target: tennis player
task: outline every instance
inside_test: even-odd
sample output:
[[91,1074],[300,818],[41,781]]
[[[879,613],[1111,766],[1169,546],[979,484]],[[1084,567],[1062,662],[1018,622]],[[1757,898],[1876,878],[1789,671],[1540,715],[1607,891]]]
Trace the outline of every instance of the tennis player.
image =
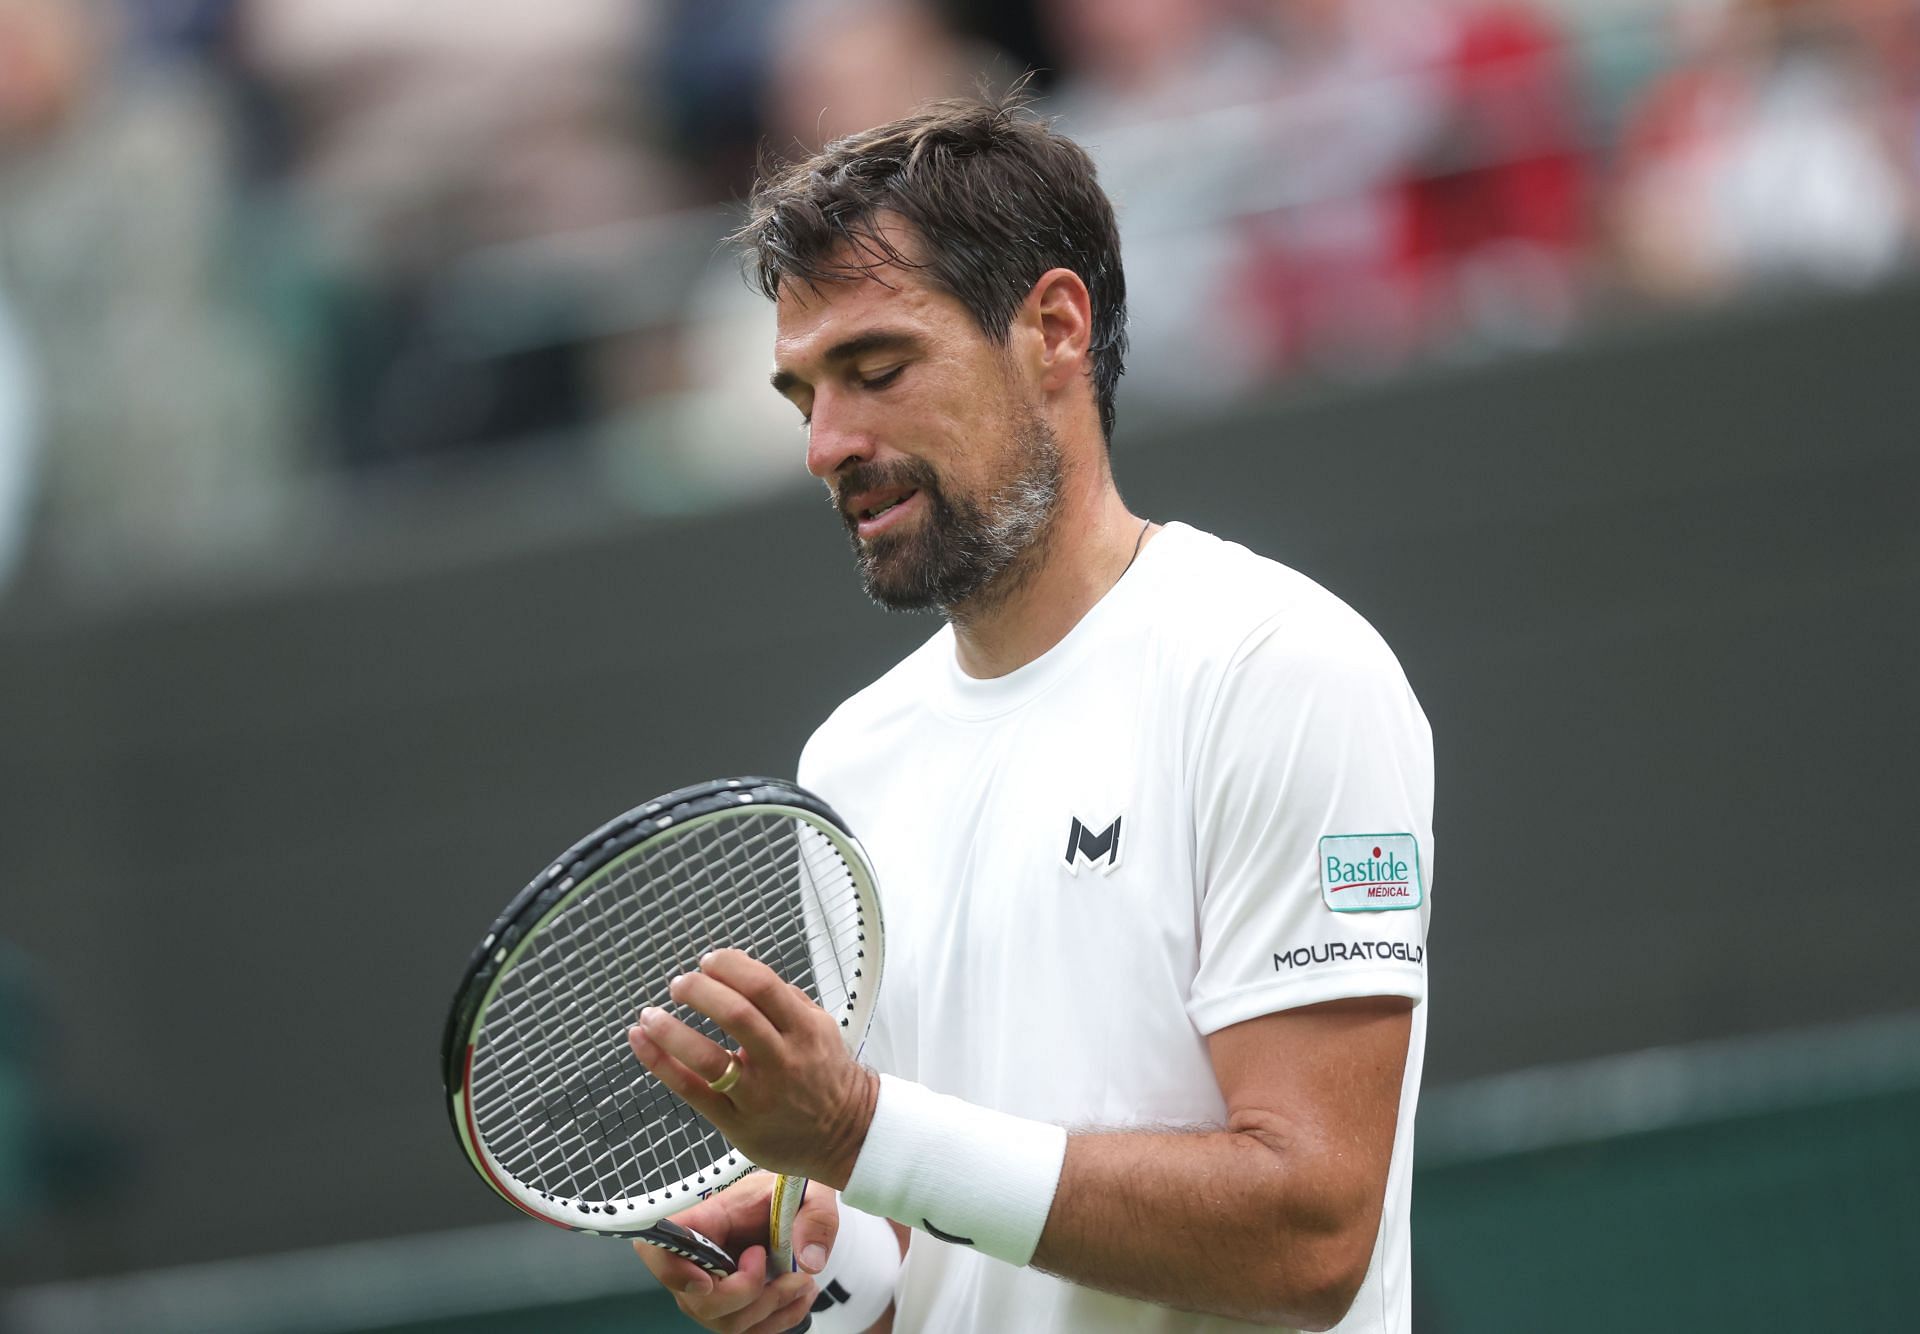
[[740,1272],[719,1282],[659,1250],[639,1250],[688,1315],[715,1331],[785,1330],[812,1307],[817,1330],[1044,1331],[1408,1330],[1411,1137],[1426,1025],[1425,941],[1433,860],[1431,732],[1393,654],[1363,618],[1301,574],[1191,527],[1133,515],[1114,486],[1108,451],[1124,348],[1124,283],[1112,210],[1085,152],[1011,104],[958,101],[846,139],[759,183],[742,237],[777,313],[774,384],[806,422],[808,469],[827,484],[871,597],[890,608],[939,610],[940,632],[828,718],[802,754],[799,778],[838,808],[872,853],[884,901],[888,963],[864,1066],[845,1057],[830,1017],[745,954],[717,951],[671,992],[759,1054],[751,1061],[654,1009],[629,1034],[638,1059],[762,1166],[814,1180],[797,1232],[798,1272],[769,1277],[765,1260],[767,1177],[752,1177],[679,1217],[744,1256]]

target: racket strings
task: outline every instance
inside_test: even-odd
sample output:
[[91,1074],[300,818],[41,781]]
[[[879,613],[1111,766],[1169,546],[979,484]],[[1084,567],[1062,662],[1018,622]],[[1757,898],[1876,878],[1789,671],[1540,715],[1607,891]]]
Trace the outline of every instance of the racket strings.
[[[831,1012],[846,1005],[846,971],[835,936],[858,937],[859,904],[848,867],[824,835],[806,822],[722,821],[700,827],[683,840],[681,863],[667,872],[674,885],[691,886],[702,867],[723,864],[740,870],[745,891],[760,898],[766,892],[756,879],[771,859],[779,866],[793,911],[768,913],[756,920],[721,894],[683,895],[683,907],[699,915],[705,939],[745,950]],[[663,1151],[679,1163],[695,1163],[694,1185],[703,1184],[697,1166],[712,1161],[728,1148],[716,1130],[636,1066],[635,1099],[624,1110],[627,1120],[660,1126]],[[666,1002],[682,1020],[723,1047],[731,1044],[726,1034],[707,1017]]]
[[722,817],[658,837],[593,874],[538,929],[539,935],[504,974],[479,1026],[470,1088],[478,1136],[507,1173],[544,1194],[607,1210],[683,1186],[694,1191],[722,1179],[709,1173],[732,1152],[719,1132],[649,1076],[628,1051],[625,1034],[644,1005],[665,1007],[717,1042],[728,1042],[711,1021],[674,1005],[665,990],[673,975],[692,970],[708,950],[733,945],[760,959],[832,1013],[844,1013],[858,988],[864,923],[858,887],[846,862],[822,830],[789,815],[758,811]]

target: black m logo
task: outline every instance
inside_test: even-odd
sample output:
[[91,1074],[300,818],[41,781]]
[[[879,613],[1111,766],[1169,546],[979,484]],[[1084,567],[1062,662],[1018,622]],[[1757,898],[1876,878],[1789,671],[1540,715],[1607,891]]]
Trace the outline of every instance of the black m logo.
[[1118,817],[1103,831],[1095,835],[1076,816],[1072,820],[1064,860],[1069,872],[1077,876],[1081,857],[1090,865],[1100,865],[1102,875],[1111,873],[1120,862],[1122,818]]
[[820,1291],[810,1309],[810,1313],[817,1314],[824,1313],[836,1305],[850,1301],[850,1295],[838,1279],[831,1279],[824,1290]]

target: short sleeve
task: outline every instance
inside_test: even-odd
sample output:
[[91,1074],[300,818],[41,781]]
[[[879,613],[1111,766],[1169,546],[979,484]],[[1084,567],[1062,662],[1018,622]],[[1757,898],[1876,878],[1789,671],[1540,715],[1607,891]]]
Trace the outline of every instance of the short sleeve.
[[1424,1000],[1432,867],[1433,760],[1430,728],[1390,650],[1361,618],[1341,606],[1338,618],[1275,618],[1248,635],[1228,662],[1192,757],[1200,950],[1188,1011],[1203,1034],[1271,1012],[1338,999],[1382,995]]

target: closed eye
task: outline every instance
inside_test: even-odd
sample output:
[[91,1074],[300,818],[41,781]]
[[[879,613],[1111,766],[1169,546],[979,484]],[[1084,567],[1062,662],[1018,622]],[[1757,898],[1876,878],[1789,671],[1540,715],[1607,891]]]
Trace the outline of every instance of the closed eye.
[[[869,377],[853,376],[853,383],[863,390],[872,391],[882,390],[894,384],[902,375],[907,367],[907,363],[903,363],[888,370]],[[810,428],[811,422],[811,414],[803,411],[800,424],[803,430]]]

